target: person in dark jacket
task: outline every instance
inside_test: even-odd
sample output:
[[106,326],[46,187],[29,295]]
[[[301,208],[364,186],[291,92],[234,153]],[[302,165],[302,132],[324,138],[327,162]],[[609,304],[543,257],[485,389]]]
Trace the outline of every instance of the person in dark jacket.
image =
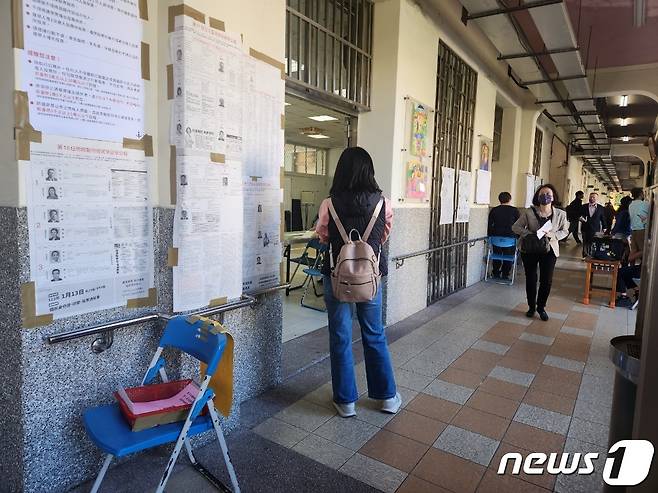
[[[567,217],[570,225],[569,228],[569,233],[572,234],[577,244],[582,244],[578,234],[579,226],[579,220],[582,207],[582,203],[584,196],[584,191],[577,191],[574,200],[566,207]],[[561,241],[566,241],[568,237]]]
[[633,199],[629,196],[626,196],[621,199],[619,208],[615,218],[615,224],[611,231],[613,237],[629,241],[632,232],[631,227],[631,223],[629,210],[629,206]]
[[[381,276],[387,275],[387,258],[381,247],[391,231],[393,214],[390,201],[383,196],[374,176],[374,167],[371,157],[364,148],[352,147],[344,150],[339,159],[330,191],[330,197],[321,202],[316,230],[321,242],[331,246],[327,255],[333,255],[335,261],[344,243],[329,210],[329,203],[333,205],[337,216],[347,232],[355,230],[363,235],[380,201],[385,201],[367,241],[379,258]],[[322,271],[324,275],[323,286],[328,319],[333,397],[334,406],[341,417],[347,418],[356,415],[355,404],[359,396],[356,384],[352,348],[352,312],[350,303],[340,301],[334,297],[331,284],[331,268],[329,260],[325,260]],[[382,412],[395,414],[401,406],[401,397],[397,390],[382,319],[382,291],[381,286],[372,301],[356,303],[356,310],[361,330],[369,397],[380,401]]]
[[[516,237],[512,230],[512,226],[518,219],[520,215],[518,209],[510,204],[512,198],[510,192],[501,192],[498,197],[500,203],[501,204],[491,209],[488,219],[488,236]],[[492,278],[499,278],[502,270],[502,279],[508,279],[512,266],[512,262],[505,262],[498,260],[492,260]],[[493,246],[494,253],[509,255],[513,255],[515,251],[515,247],[504,248]]]
[[608,230],[609,226],[606,221],[605,208],[597,202],[599,195],[595,192],[590,193],[588,203],[581,206],[580,218],[581,226],[581,231],[583,235],[583,259],[588,255],[590,245],[596,234]]
[[617,212],[611,202],[607,202],[604,208],[604,215],[608,230],[611,229],[614,222],[615,218]]

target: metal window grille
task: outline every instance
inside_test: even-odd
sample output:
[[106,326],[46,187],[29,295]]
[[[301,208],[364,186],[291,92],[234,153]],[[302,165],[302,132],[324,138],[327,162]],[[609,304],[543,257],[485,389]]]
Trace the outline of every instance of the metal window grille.
[[371,0],[287,0],[286,25],[286,68],[287,82],[315,89],[365,109],[369,109],[370,101],[370,84],[372,61],[372,39],[373,5]]
[[[455,244],[468,239],[468,223],[454,223],[454,216],[451,224],[439,225],[441,199],[440,195],[441,183],[441,166],[452,167],[458,170],[471,170],[473,134],[477,79],[477,73],[442,42],[440,42],[437,75],[437,85],[434,141],[435,145],[431,205],[430,248]],[[428,281],[428,305],[466,286],[467,245],[456,245],[431,254],[429,258]],[[453,205],[456,210],[457,195],[455,192]]]
[[541,166],[541,159],[542,149],[543,133],[540,128],[536,127],[535,130],[534,142],[533,163],[533,176],[540,176]]
[[503,116],[503,107],[496,105],[495,108],[494,126],[493,133],[493,144],[492,161],[500,161],[500,147],[502,138]]
[[286,172],[290,172],[313,175],[326,175],[326,164],[327,150],[299,145],[286,143],[284,153],[284,168]]

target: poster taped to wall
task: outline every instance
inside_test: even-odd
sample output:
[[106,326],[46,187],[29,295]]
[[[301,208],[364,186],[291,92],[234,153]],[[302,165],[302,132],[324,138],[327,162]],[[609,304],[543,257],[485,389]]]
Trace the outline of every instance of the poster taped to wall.
[[493,140],[483,136],[480,136],[480,148],[479,169],[485,171],[491,171],[491,159],[493,147]]
[[425,202],[429,200],[430,175],[432,164],[432,126],[434,110],[428,106],[409,97],[406,97],[405,141],[402,150],[402,162],[404,169],[404,194],[403,198],[412,201]]
[[526,188],[525,205],[526,209],[532,205],[532,200],[536,189],[535,187],[536,181],[536,177],[530,174],[526,174]]
[[479,204],[490,204],[491,175],[491,172],[486,170],[478,169],[477,172],[476,191],[475,198],[475,202]]
[[455,182],[455,168],[442,167],[440,201],[441,205],[440,210],[440,224],[452,224],[454,216],[454,204]]
[[461,170],[459,171],[458,186],[458,195],[456,217],[456,223],[465,223],[469,222],[470,212],[471,179],[472,175],[470,171]]
[[52,314],[55,319],[115,307],[126,306],[127,300],[147,297],[153,284],[152,212],[148,192],[148,164],[143,151],[124,149],[123,144],[45,135],[41,144],[32,143],[30,163],[26,163],[26,177],[31,279],[36,284],[36,314]]
[[[30,104],[30,122],[34,128],[47,134],[120,141],[125,137],[140,139],[144,134],[144,84],[142,62],[148,67],[149,59],[142,60],[142,22],[139,17],[138,2],[92,2],[72,0],[66,3],[42,1],[23,2],[23,20],[24,48],[21,52],[21,88],[28,93]],[[121,27],[119,36],[117,26]]]

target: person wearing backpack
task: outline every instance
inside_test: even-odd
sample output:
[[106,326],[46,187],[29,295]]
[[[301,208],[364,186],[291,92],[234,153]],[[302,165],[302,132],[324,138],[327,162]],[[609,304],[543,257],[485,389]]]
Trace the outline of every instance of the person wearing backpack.
[[[536,310],[542,321],[547,321],[549,317],[545,309],[551,288],[554,269],[559,252],[559,241],[569,234],[567,217],[565,212],[553,206],[553,202],[557,201],[557,191],[553,185],[547,184],[541,186],[535,193],[530,207],[522,211],[520,217],[512,227],[513,232],[520,237],[520,250],[526,278],[526,289],[528,308],[525,316],[532,318]],[[537,290],[537,267],[539,267],[539,290]]]
[[357,316],[361,329],[369,398],[381,401],[381,411],[395,414],[401,406],[401,397],[397,390],[382,319],[382,294],[380,284],[381,277],[387,275],[387,258],[381,247],[390,234],[393,214],[390,201],[384,197],[375,179],[374,167],[371,157],[364,148],[351,147],[344,150],[339,159],[328,198],[321,202],[316,230],[321,242],[330,245],[322,268],[324,295],[328,316],[333,397],[333,403],[339,415],[345,418],[356,415],[355,404],[358,398],[352,350],[352,314],[351,303],[355,302]]

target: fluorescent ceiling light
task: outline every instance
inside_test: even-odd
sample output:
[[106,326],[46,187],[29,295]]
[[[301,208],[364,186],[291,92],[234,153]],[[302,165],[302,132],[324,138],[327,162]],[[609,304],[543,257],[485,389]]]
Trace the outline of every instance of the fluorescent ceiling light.
[[628,119],[626,118],[621,118],[620,126],[624,127],[628,125]]
[[620,106],[622,107],[626,107],[628,104],[628,95],[622,95],[621,98]]
[[287,106],[291,105],[292,104],[288,102],[284,102],[284,105]]
[[326,139],[330,138],[329,136],[321,134],[315,134],[311,135],[308,135],[308,137],[315,139]]
[[307,117],[310,119],[316,121],[323,122],[332,121],[336,121],[339,119],[328,115],[318,115],[320,116],[315,116]]
[[628,142],[630,138],[628,137],[630,136],[623,136],[621,139],[623,140],[621,141]]

